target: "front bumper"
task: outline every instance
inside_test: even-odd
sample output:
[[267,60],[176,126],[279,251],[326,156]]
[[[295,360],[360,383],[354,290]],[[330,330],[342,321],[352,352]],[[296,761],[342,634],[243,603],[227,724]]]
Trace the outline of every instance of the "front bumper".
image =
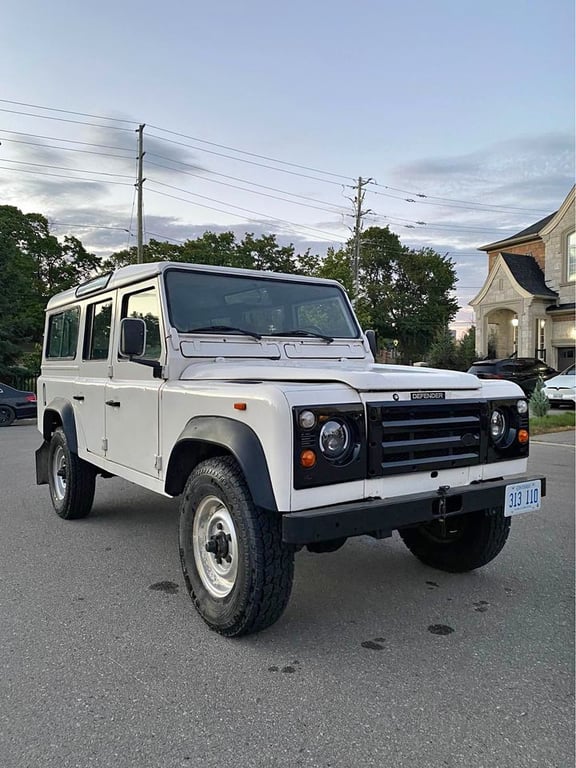
[[435,492],[417,493],[390,499],[372,499],[282,514],[282,537],[284,542],[299,545],[361,535],[371,535],[381,539],[389,535],[392,531],[406,526],[429,522],[439,518],[475,512],[480,510],[504,508],[506,486],[512,483],[541,479],[541,495],[546,496],[546,478],[540,475],[522,476],[479,482],[468,486],[439,489]]

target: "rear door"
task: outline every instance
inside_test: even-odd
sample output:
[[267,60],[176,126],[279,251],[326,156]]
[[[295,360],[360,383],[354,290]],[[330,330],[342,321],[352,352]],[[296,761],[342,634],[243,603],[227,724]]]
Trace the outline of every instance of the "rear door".
[[114,318],[114,307],[112,294],[86,304],[82,356],[81,375],[77,378],[73,395],[73,402],[80,439],[88,452],[100,456],[106,455],[105,428],[105,408],[104,403],[106,383],[110,372],[111,329]]

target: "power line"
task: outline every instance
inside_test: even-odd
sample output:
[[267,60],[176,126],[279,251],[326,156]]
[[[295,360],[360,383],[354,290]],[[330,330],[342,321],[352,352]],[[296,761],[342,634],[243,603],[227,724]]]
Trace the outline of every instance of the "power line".
[[341,187],[342,183],[330,180],[281,168],[276,168],[272,166],[243,158],[233,156],[196,146],[170,139],[158,136],[154,134],[148,134],[149,138],[154,138],[158,140],[193,149],[197,151],[206,153],[240,162],[245,163],[275,171],[334,185]]
[[[203,176],[178,169],[174,169],[164,165],[148,161],[149,165],[190,175],[203,181],[222,185],[227,187],[277,200],[291,204],[298,205],[308,208],[319,210],[333,214],[344,215],[352,215],[340,210],[340,211],[328,208],[301,202],[297,200],[291,200],[267,193],[232,184],[215,179],[211,179]],[[183,192],[188,190],[179,190]]]
[[154,125],[149,125],[152,129],[198,142],[223,149],[280,164],[302,169],[343,179],[351,182],[353,178],[341,174],[323,170],[308,166],[286,161],[245,150],[239,149],[225,145],[220,144],[159,127]]
[[131,159],[129,156],[91,151],[92,150],[85,150],[69,147],[61,147],[59,146],[34,142],[30,142],[2,137],[2,141],[7,141],[11,143],[23,144],[40,147],[44,149],[54,149],[60,151],[64,151],[95,155],[99,156],[116,158],[127,159]]
[[[286,190],[273,187],[230,175],[208,170],[207,173],[211,176],[216,176],[248,184],[252,186],[276,192],[315,203],[319,203],[336,208],[338,213],[345,212],[345,209],[337,204],[303,195]],[[191,168],[197,171],[197,166],[156,153],[147,153],[147,157],[154,157]],[[206,181],[212,179],[197,172],[189,172],[188,174]],[[186,172],[176,168],[171,168],[157,164],[162,167],[179,172],[184,173]],[[153,164],[149,160],[147,164]]]
[[132,120],[108,117],[81,112],[32,104],[8,100],[6,99],[0,99],[0,103],[4,103],[31,108],[40,109],[48,111],[74,115],[94,118],[104,120],[134,124],[136,121]]
[[[0,112],[15,114],[41,119],[45,119],[68,123],[84,125],[101,128],[108,130],[115,130],[131,132],[134,129],[120,127],[118,126],[105,125],[89,122],[56,117],[47,115],[39,115],[31,113],[3,108],[0,108]],[[105,120],[109,118],[101,118]]]
[[417,193],[373,182],[374,185],[382,188],[400,192],[411,195],[414,198],[419,198],[421,200],[409,199],[370,190],[369,191],[373,194],[389,197],[407,202],[414,203],[419,202],[423,204],[436,205],[442,205],[442,203],[432,203],[433,200],[442,201],[448,203],[455,203],[459,205],[451,205],[446,207],[465,207],[467,204],[475,207],[467,210],[474,210],[480,208],[490,210],[496,212],[500,211],[504,212],[515,211],[525,213],[531,213],[540,214],[544,213],[543,211],[512,206],[501,206],[494,204],[473,202],[441,197],[433,196],[422,193]]
[[74,140],[66,138],[41,135],[9,130],[7,129],[0,129],[5,133],[33,138],[47,139],[48,140],[96,147],[110,149],[127,152],[134,152],[133,148],[121,147],[117,145],[111,145],[96,143]]
[[[259,212],[226,203],[225,204],[243,211],[254,214],[264,219],[266,224],[271,220],[292,226],[297,228],[309,230],[316,233],[320,233],[330,238],[334,241],[341,243],[342,239],[336,234],[305,225],[297,224],[293,222],[264,214]],[[191,205],[195,205],[205,208],[241,218],[247,218],[243,216],[230,211],[189,200],[150,188],[147,191],[166,197],[184,202]],[[189,194],[200,197],[203,199],[213,200],[213,198],[209,198],[195,193],[185,192]],[[262,225],[262,219],[247,219]],[[160,182],[152,182],[157,184]]]
[[112,184],[126,186],[135,186],[130,182],[122,182],[107,180],[83,178],[72,176],[32,170],[16,168],[12,168],[4,166],[0,166],[0,169],[7,170],[17,173],[27,173],[42,176],[47,176],[81,182],[87,182],[95,184]]
[[[513,211],[525,213],[544,213],[543,211],[515,206],[500,206],[492,204],[435,196],[382,184],[372,180],[373,185],[383,189],[387,189],[409,195],[420,200],[402,198],[370,190],[373,194],[382,195],[409,202],[421,202],[425,204],[441,205],[442,203],[453,204],[452,207],[474,206],[468,210],[481,209],[493,211]],[[153,129],[158,131],[229,151],[296,168],[351,181],[351,177],[342,174],[272,157],[214,142],[157,126],[151,125]],[[136,124],[135,120],[116,118],[77,111],[51,107],[4,99],[0,99],[0,103],[9,104],[47,111],[80,116],[110,122],[129,123]],[[40,115],[1,108],[0,111],[40,118],[57,120],[100,127],[116,128],[126,131],[132,130],[128,128],[122,128],[59,118],[48,115]],[[151,136],[161,141],[172,141],[165,138],[157,136]],[[199,151],[209,152],[209,150],[197,147],[190,147]],[[239,158],[222,155],[228,158],[246,162]],[[286,172],[285,169],[271,168],[274,170]],[[436,203],[432,201],[441,201]]]
[[98,171],[93,171],[86,169],[75,169],[66,167],[47,164],[36,163],[25,161],[11,160],[3,158],[1,162],[6,162],[31,166],[37,167],[48,168],[55,170],[63,170],[71,172],[95,174],[98,175],[112,176],[120,178],[132,178],[132,176],[121,174]]

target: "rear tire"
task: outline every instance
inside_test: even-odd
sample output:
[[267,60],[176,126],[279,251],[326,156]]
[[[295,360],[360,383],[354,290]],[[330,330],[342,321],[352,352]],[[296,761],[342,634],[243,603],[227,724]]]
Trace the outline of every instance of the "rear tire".
[[16,417],[15,411],[11,407],[4,405],[0,406],[0,427],[6,427],[11,425],[14,421]]
[[281,541],[281,518],[275,513],[263,510],[255,506],[240,467],[232,457],[221,457],[207,460],[198,465],[191,474],[185,488],[180,510],[179,543],[182,569],[188,591],[199,614],[211,629],[227,637],[241,636],[259,631],[273,624],[283,613],[291,593],[294,565],[294,549]]
[[437,521],[399,530],[399,534],[410,551],[425,564],[437,569],[449,572],[466,572],[484,566],[499,554],[507,540],[510,528],[510,517],[504,517],[503,511],[483,510],[478,512],[446,518],[444,529],[441,522]]
[[48,478],[51,497],[55,512],[62,518],[67,520],[84,518],[89,514],[92,508],[95,490],[95,482],[96,476],[94,467],[81,459],[70,450],[66,436],[62,428],[57,428],[51,437],[48,455]]

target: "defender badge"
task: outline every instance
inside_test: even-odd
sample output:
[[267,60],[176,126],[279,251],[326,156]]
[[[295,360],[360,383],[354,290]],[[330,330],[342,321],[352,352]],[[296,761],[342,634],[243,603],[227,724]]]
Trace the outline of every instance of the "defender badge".
[[445,392],[415,392],[410,394],[411,400],[438,400],[445,399]]

